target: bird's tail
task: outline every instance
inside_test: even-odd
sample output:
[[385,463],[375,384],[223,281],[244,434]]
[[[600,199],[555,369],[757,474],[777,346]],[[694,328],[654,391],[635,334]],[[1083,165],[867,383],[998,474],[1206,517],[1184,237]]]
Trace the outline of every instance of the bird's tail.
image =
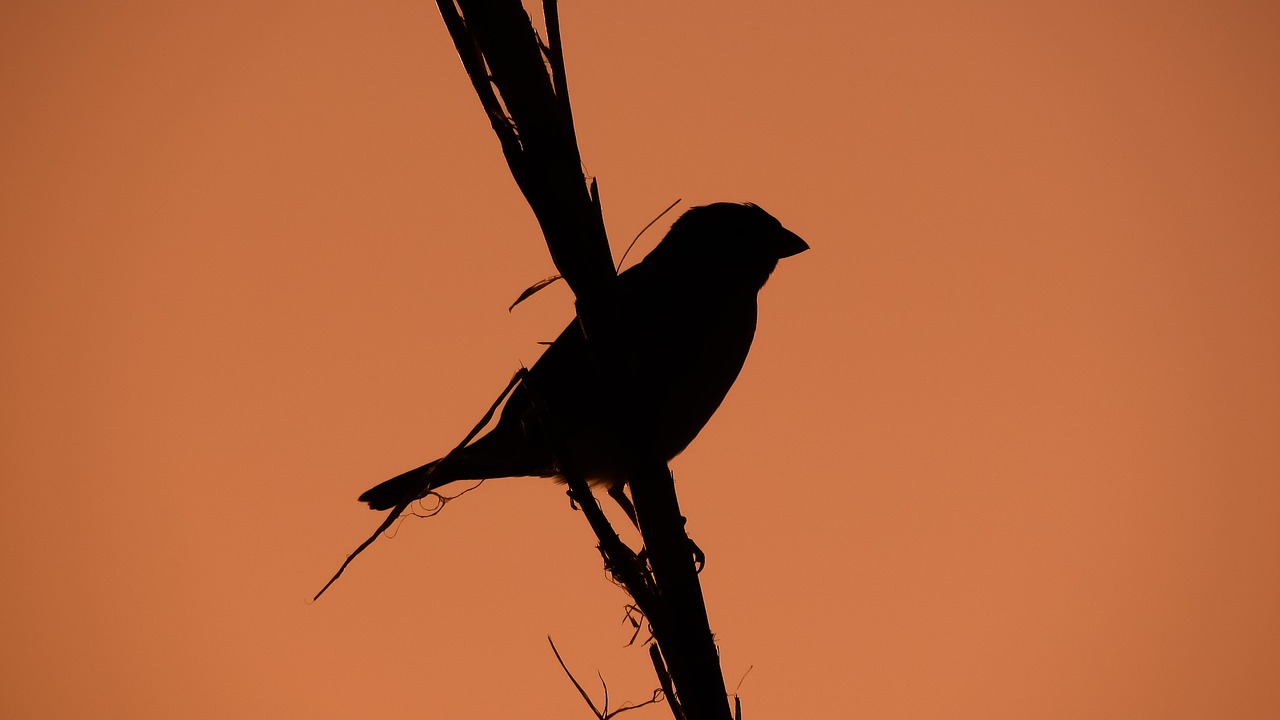
[[367,490],[359,496],[358,500],[367,504],[372,510],[387,510],[395,507],[406,500],[415,500],[433,489],[459,478],[428,476],[440,461],[436,460],[387,480]]
[[494,449],[504,447],[509,441],[491,434],[463,449],[387,480],[365,491],[358,499],[374,510],[389,510],[408,500],[415,500],[444,485],[455,481],[524,476],[552,476],[555,472],[550,458],[522,453],[509,454]]

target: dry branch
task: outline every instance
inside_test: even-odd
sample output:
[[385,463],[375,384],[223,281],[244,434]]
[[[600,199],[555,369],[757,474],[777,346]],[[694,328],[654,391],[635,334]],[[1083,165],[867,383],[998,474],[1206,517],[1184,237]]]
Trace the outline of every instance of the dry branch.
[[616,275],[607,243],[597,184],[585,180],[573,125],[556,2],[543,0],[548,43],[540,43],[528,14],[518,0],[437,0],[440,11],[513,175],[539,222],[555,265],[574,292],[579,319],[596,361],[621,381],[611,388],[613,416],[605,419],[625,447],[630,488],[646,550],[647,564],[621,542],[602,514],[581,474],[564,467],[571,493],[595,531],[610,572],[625,585],[650,622],[657,645],[652,654],[661,677],[669,672],[668,698],[676,718],[695,720],[729,720],[727,694],[683,522],[668,466],[652,449],[648,379],[634,363],[615,303]]

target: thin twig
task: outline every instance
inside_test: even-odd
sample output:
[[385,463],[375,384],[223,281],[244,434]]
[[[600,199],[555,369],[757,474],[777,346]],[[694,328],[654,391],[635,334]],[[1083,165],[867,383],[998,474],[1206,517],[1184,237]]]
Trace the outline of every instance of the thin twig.
[[559,664],[572,683],[598,720],[604,720],[605,716],[594,704],[588,694],[585,690],[569,670],[558,651],[551,637],[549,635],[547,639]]
[[515,302],[510,305],[508,309],[509,312],[513,311],[516,306],[547,286],[562,278],[560,274],[556,274],[539,281],[522,292]]
[[621,267],[626,257],[639,239],[648,229],[679,203],[681,202],[681,198],[678,198],[654,218],[636,235],[618,260],[615,270],[621,272]]
[[658,677],[662,690],[668,701],[674,720],[685,720],[685,715],[673,687],[672,679],[668,671],[658,644],[649,644],[649,652],[653,666]]
[[379,525],[375,531],[350,554],[331,578],[312,599],[314,603],[332,585],[336,582],[350,564],[386,530],[393,525],[402,513],[428,489],[431,477],[439,467],[444,466],[476,436],[482,428],[488,425],[497,409],[515,387],[527,374],[527,369],[521,368],[513,376],[505,388],[481,419],[457,446],[435,464],[423,477],[419,487],[411,489]]

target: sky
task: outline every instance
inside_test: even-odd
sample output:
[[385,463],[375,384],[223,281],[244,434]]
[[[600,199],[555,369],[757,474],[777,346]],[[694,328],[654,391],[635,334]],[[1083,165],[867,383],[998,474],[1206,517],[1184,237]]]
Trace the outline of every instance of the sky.
[[[1263,2],[918,2],[899,3],[565,3],[561,9],[571,93],[586,171],[598,180],[615,257],[670,202],[755,201],[808,241],[811,251],[783,261],[762,293],[757,341],[736,386],[702,435],[672,463],[689,532],[708,556],[701,578],[728,685],[751,717],[980,718],[1274,718],[1280,716],[1280,136],[1280,8]],[[373,545],[317,603],[308,601],[381,518],[354,500],[368,486],[444,453],[468,431],[520,363],[530,364],[572,315],[572,296],[560,283],[508,312],[510,302],[554,269],[431,2],[36,2],[13,0],[0,10],[0,716],[16,718],[588,717],[551,652],[548,635],[597,703],[642,702],[656,686],[645,651],[628,643],[624,594],[607,580],[586,521],[550,481],[491,480],[429,519],[409,519]],[[655,245],[671,215],[639,239],[628,264]],[[660,705],[629,717],[667,717]]]

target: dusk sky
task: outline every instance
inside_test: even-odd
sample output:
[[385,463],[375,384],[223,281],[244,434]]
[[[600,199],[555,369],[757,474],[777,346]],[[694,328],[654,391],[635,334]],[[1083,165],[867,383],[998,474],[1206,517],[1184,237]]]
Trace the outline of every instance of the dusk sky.
[[[671,201],[682,203],[639,240],[627,265],[652,248],[679,210],[719,200],[756,202],[809,242],[812,251],[784,260],[762,293],[756,344],[736,385],[703,434],[672,464],[689,532],[708,556],[701,578],[727,681],[749,718],[1276,719],[1280,711],[1280,5],[1272,3],[921,2],[901,3],[563,3],[569,81],[586,171],[599,180],[614,256]],[[443,454],[469,430],[517,367],[530,364],[574,314],[563,282],[506,311],[523,289],[555,271],[432,2],[40,2],[9,0],[0,7],[0,560],[0,718],[589,718],[551,652],[547,635],[599,704],[605,679],[612,708],[651,697],[654,671],[623,620],[627,597],[606,578],[589,528],[558,485],[539,479],[491,480],[430,519],[410,519],[373,545],[316,604],[308,601],[381,518],[354,500],[365,487]],[[662,704],[626,717],[670,717]]]

